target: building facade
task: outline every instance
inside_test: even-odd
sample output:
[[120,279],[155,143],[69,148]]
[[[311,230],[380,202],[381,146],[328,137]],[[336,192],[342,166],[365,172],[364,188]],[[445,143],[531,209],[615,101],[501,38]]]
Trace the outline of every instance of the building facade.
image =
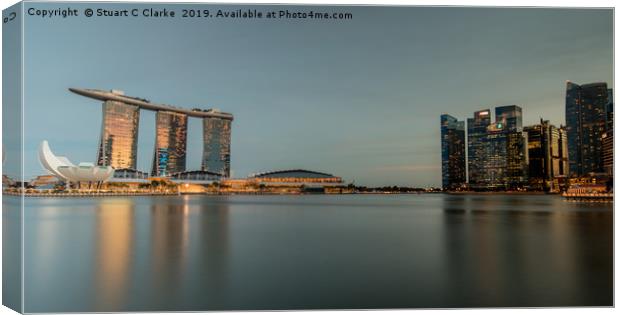
[[491,111],[487,109],[475,112],[473,118],[468,119],[468,175],[469,186],[474,189],[513,189],[522,186],[527,178],[527,134],[523,132],[522,123],[522,109],[517,105],[500,106],[495,109],[495,122],[491,123]]
[[231,133],[231,121],[219,118],[205,118],[203,121],[203,134],[204,143],[202,165],[202,170],[219,174],[226,178],[230,177]]
[[558,189],[557,178],[568,174],[568,156],[566,138],[566,132],[563,127],[558,128],[548,122],[541,119],[540,124],[529,126],[524,128],[528,135],[528,142],[527,146],[528,150],[529,168],[529,180],[528,182],[531,188],[543,190],[549,190]]
[[199,118],[203,120],[203,129],[204,145],[202,157],[202,171],[209,171],[228,177],[230,173],[230,154],[232,114],[212,109],[205,110],[197,108],[187,109],[174,106],[154,103],[142,98],[125,96],[124,92],[114,90],[110,91],[69,88],[71,92],[94,99],[103,101],[103,112],[102,129],[97,158],[97,164],[101,166],[110,166],[116,169],[137,169],[137,144],[140,110],[150,110],[156,112],[156,137],[151,169],[151,176],[166,177],[186,172],[187,129],[189,117]]
[[156,130],[155,147],[151,175],[161,177],[169,176],[171,174],[182,172],[186,170],[187,127],[188,119],[187,115],[168,111],[158,111],[156,115]]
[[491,115],[490,109],[486,109],[475,112],[473,118],[468,118],[467,123],[467,151],[468,157],[467,161],[468,169],[468,181],[470,186],[485,185],[488,179],[485,162],[487,158],[489,150],[487,143],[487,129],[491,123]]
[[[140,110],[138,106],[132,105],[117,101],[108,100],[103,103],[102,108],[102,119],[101,134],[97,156],[97,164],[103,166],[110,166],[114,168],[136,168],[137,160],[138,128],[139,124]],[[123,91],[112,91],[116,94],[122,95]]]
[[570,175],[579,177],[603,171],[602,146],[602,135],[606,131],[609,101],[609,94],[606,83],[595,83],[580,85],[575,84],[571,82],[567,82],[566,93],[566,127],[568,139],[569,161]]
[[466,173],[465,130],[464,121],[459,121],[455,118],[447,114],[443,114],[440,119],[441,125],[441,144],[442,166],[442,188],[445,190],[458,188],[462,186],[466,183]]
[[613,177],[614,141],[613,128],[604,133],[602,137],[602,150],[603,168],[605,173]]

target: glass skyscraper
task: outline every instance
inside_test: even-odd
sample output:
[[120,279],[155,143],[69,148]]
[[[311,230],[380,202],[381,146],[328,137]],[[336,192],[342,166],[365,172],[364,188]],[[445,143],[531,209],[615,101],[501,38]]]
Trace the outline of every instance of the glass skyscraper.
[[485,164],[489,151],[488,144],[487,129],[491,123],[491,115],[490,109],[486,109],[475,112],[473,118],[468,118],[467,123],[468,159],[467,158],[468,170],[468,177],[470,186],[486,185],[487,175]]
[[609,95],[606,83],[595,83],[580,85],[575,84],[571,82],[567,82],[566,97],[566,125],[568,140],[570,174],[573,176],[583,176],[593,172],[603,172],[602,147],[602,137],[606,129]]
[[[99,147],[97,155],[97,165],[110,166],[116,169],[127,168],[136,169],[137,151],[137,142],[140,108],[137,106],[117,101],[108,100],[103,103],[102,108],[103,114],[102,127]],[[113,91],[114,94],[123,95],[123,91]]]
[[203,119],[203,129],[204,143],[202,165],[202,170],[219,174],[225,177],[230,177],[230,157],[231,135],[231,120],[215,117],[208,117]]
[[568,172],[568,156],[566,138],[566,133],[564,128],[558,128],[546,121],[541,119],[540,124],[529,126],[524,128],[528,135],[529,182],[530,187],[546,190],[550,190],[559,187],[554,187],[556,183],[555,179],[559,176],[565,176]]
[[156,132],[155,147],[151,175],[154,176],[168,176],[175,173],[186,171],[187,124],[189,117],[185,114],[167,111],[157,111],[156,118]]
[[527,144],[527,136],[522,130],[522,113],[521,108],[515,105],[496,107],[495,114],[495,123],[491,123],[491,111],[487,109],[475,112],[473,118],[468,119],[468,162],[469,186],[475,189],[496,189],[515,188],[523,184],[527,177],[527,152],[525,148]]
[[109,91],[89,89],[68,88],[72,92],[90,98],[104,101],[103,106],[103,115],[101,136],[97,156],[98,165],[112,166],[115,170],[128,169],[122,172],[136,171],[137,165],[137,144],[140,110],[156,111],[156,135],[151,172],[152,176],[170,177],[176,173],[185,173],[186,167],[188,119],[192,117],[203,119],[203,129],[204,145],[202,159],[202,170],[220,174],[229,178],[230,169],[231,123],[234,115],[214,109],[201,109],[197,108],[189,109],[168,105],[153,103],[146,99],[135,97],[125,96],[124,92],[115,90]]
[[522,131],[522,110],[519,106],[513,105],[509,105],[495,108],[496,123],[503,124],[499,127],[506,131],[510,132],[517,131]]
[[442,189],[455,189],[466,183],[466,171],[465,134],[465,130],[464,121],[459,121],[455,118],[447,114],[441,115],[441,143],[442,165]]

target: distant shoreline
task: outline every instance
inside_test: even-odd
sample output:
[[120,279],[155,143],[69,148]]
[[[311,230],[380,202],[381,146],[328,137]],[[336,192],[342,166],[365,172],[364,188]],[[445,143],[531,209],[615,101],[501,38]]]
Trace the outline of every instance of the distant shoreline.
[[409,195],[432,194],[461,195],[556,195],[560,196],[560,193],[551,193],[531,191],[524,192],[518,191],[477,192],[473,191],[433,192],[366,192],[344,193],[307,193],[291,192],[287,193],[279,192],[222,192],[216,193],[172,192],[135,192],[131,193],[125,192],[103,192],[65,193],[17,193],[4,191],[3,195],[8,196],[42,198],[46,197],[51,198],[73,198],[96,197],[130,197],[134,196],[138,197],[145,196],[181,196],[190,195],[213,196],[231,196],[235,195],[244,196],[263,196],[285,195],[289,196],[300,195],[388,195]]
[[482,192],[470,191],[451,191],[449,192],[444,192],[445,194],[456,195],[562,195],[559,193],[551,193],[540,191],[495,191],[497,192],[489,191]]

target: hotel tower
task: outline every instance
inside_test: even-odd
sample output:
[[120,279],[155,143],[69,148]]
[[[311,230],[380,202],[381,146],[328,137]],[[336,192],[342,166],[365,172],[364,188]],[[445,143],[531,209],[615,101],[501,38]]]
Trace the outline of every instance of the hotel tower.
[[110,166],[116,169],[137,169],[137,149],[140,109],[156,111],[156,131],[151,176],[168,176],[186,171],[187,132],[188,118],[193,117],[203,119],[203,140],[202,171],[219,174],[224,177],[230,177],[230,155],[232,114],[222,112],[212,109],[204,110],[195,108],[191,110],[174,106],[151,103],[148,99],[125,96],[123,92],[116,90],[108,91],[89,89],[81,89],[69,88],[70,91],[83,96],[103,101],[102,109],[103,113],[102,118],[101,136],[97,153],[97,164],[103,166]]

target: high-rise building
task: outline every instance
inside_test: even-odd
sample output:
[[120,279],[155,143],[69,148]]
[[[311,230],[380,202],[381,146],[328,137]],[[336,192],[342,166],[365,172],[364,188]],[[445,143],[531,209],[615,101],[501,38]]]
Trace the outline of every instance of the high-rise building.
[[548,190],[555,188],[555,178],[559,176],[563,176],[567,175],[568,166],[566,144],[566,135],[563,128],[558,128],[546,121],[541,119],[540,124],[525,127],[523,131],[527,132],[528,138],[529,179],[529,185],[533,188]]
[[509,132],[518,131],[522,131],[522,110],[519,106],[515,105],[508,105],[495,108],[496,123],[501,124],[499,127],[505,131]]
[[613,95],[613,91],[612,89],[608,89],[608,102],[606,106],[606,119],[607,121],[606,130],[611,130],[613,129],[614,119],[614,106]]
[[569,173],[569,167],[568,138],[566,128],[561,126],[561,127],[557,129],[558,133],[558,151],[552,151],[553,156],[555,161],[557,161],[557,167],[554,163],[554,169],[557,170],[557,174],[559,174],[562,176],[567,176]]
[[151,176],[168,176],[175,173],[186,171],[186,156],[187,134],[187,129],[188,115],[169,111],[158,111],[156,115],[156,129],[155,150],[152,167]]
[[612,129],[605,132],[602,137],[602,155],[604,172],[609,175],[613,176],[613,165],[614,145],[613,141],[614,141],[613,129]]
[[491,115],[490,109],[486,109],[475,112],[473,118],[468,118],[467,123],[467,149],[468,181],[470,185],[478,185],[486,182],[486,177],[485,162],[488,156],[487,139],[487,129],[491,123]]
[[527,178],[527,153],[526,148],[527,136],[522,130],[522,109],[515,105],[496,107],[496,114],[495,123],[491,123],[490,110],[486,109],[474,113],[474,118],[468,119],[468,170],[470,186],[475,189],[495,189],[516,188],[523,184]]
[[69,88],[71,92],[91,98],[104,101],[103,106],[103,113],[102,130],[97,159],[98,165],[111,166],[117,170],[121,169],[125,172],[136,171],[137,143],[140,109],[156,111],[156,137],[151,172],[152,176],[171,176],[177,173],[186,173],[186,152],[188,117],[194,117],[203,119],[203,128],[204,144],[202,160],[202,170],[219,174],[228,177],[230,173],[230,154],[232,114],[212,109],[205,110],[197,108],[187,109],[169,105],[152,103],[148,100],[142,98],[126,96],[122,91],[107,91],[91,89],[83,89]]
[[607,107],[609,104],[609,97],[606,83],[595,83],[580,85],[575,84],[571,82],[567,82],[566,99],[566,127],[568,138],[569,162],[571,176],[584,176],[592,172],[603,172],[602,149],[602,136],[606,129],[607,121]]
[[230,177],[230,162],[231,130],[231,120],[214,117],[208,117],[203,120],[204,143],[202,165],[202,170],[219,174],[225,177]]
[[[99,148],[97,154],[97,164],[104,166],[111,166],[116,169],[119,168],[128,168],[135,169],[137,160],[137,142],[140,108],[137,106],[114,100],[106,100],[102,106],[103,115]],[[123,91],[111,91],[116,95],[123,95]]]
[[459,188],[466,183],[466,171],[465,134],[465,130],[464,121],[459,121],[455,118],[447,114],[443,114],[440,119],[441,123],[441,143],[442,165],[442,188],[447,190]]

